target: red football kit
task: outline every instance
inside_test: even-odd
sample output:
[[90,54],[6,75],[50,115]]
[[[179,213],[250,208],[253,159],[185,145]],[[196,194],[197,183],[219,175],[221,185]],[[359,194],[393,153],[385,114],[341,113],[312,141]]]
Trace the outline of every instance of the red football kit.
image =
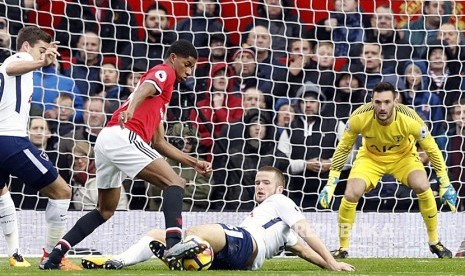
[[123,105],[114,112],[107,126],[111,126],[120,125],[118,120],[120,112],[127,110],[134,93],[137,93],[137,89],[142,83],[147,82],[151,84],[156,88],[157,92],[156,94],[145,99],[135,111],[132,118],[127,122],[125,123],[125,127],[131,130],[140,136],[146,143],[150,143],[155,130],[159,125],[165,114],[167,105],[170,102],[176,79],[176,73],[172,68],[165,64],[161,64],[153,67],[142,76],[133,93]]

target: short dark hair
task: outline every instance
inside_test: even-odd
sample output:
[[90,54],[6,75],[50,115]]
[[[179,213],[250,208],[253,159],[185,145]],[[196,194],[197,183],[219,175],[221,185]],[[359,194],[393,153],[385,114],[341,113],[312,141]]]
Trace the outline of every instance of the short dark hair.
[[49,44],[52,40],[51,36],[47,33],[41,30],[39,27],[35,26],[28,26],[21,29],[18,34],[16,50],[19,51],[21,48],[23,43],[27,41],[31,46],[32,47],[39,41],[43,41]]
[[277,179],[277,182],[278,186],[281,186],[285,187],[286,180],[284,174],[278,169],[274,167],[270,166],[266,166],[259,168],[258,172],[262,171],[269,172],[274,172]]
[[391,91],[395,97],[397,96],[397,92],[393,85],[391,83],[387,82],[380,82],[374,87],[372,91],[373,93],[378,92]]
[[191,42],[182,39],[174,42],[167,50],[165,58],[169,57],[171,53],[173,53],[177,55],[185,58],[192,57],[196,59],[198,59],[198,53],[196,49]]

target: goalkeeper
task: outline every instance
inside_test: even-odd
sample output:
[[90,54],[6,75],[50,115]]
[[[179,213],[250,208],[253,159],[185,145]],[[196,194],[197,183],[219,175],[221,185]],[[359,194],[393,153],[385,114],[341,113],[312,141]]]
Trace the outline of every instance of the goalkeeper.
[[428,181],[427,175],[415,147],[416,141],[427,154],[440,181],[440,199],[443,204],[448,205],[453,212],[457,201],[457,193],[450,183],[442,154],[422,119],[411,108],[397,103],[397,93],[392,85],[381,81],[373,90],[372,101],[355,110],[350,117],[343,136],[334,154],[327,184],[319,195],[319,202],[323,208],[328,208],[335,190],[341,170],[345,163],[359,134],[363,136],[363,143],[354,162],[340,207],[338,216],[340,248],[332,252],[335,258],[344,258],[348,256],[350,233],[355,219],[357,203],[362,195],[376,187],[380,178],[385,174],[390,174],[405,185],[413,189],[417,195],[420,209],[426,227],[430,250],[440,258],[452,258],[451,252],[440,242],[437,231],[437,205]]

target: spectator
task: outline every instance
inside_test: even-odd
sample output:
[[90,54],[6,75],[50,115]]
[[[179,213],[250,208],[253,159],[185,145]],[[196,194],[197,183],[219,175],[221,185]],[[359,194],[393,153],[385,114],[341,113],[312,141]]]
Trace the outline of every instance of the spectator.
[[[74,144],[72,155],[70,155],[69,165],[73,168],[72,173],[72,186],[73,190],[72,201],[75,210],[91,210],[96,207],[98,199],[98,192],[95,175],[96,170],[95,165],[94,153],[91,144],[85,141],[78,141]],[[120,198],[118,203],[117,210],[128,210],[128,201],[127,196],[123,189],[119,189],[121,190]]]
[[232,70],[226,63],[221,64],[217,64],[212,67],[211,83],[209,86],[211,91],[207,91],[205,99],[197,102],[196,107],[191,110],[190,118],[196,125],[199,131],[201,139],[201,147],[200,151],[208,154],[207,160],[210,161],[211,157],[210,155],[214,139],[219,136],[222,128],[229,123],[237,120],[241,118],[243,112],[241,106],[242,101],[238,93],[234,94],[233,84],[230,78],[232,74]]
[[396,31],[394,15],[392,9],[387,5],[382,5],[377,7],[371,17],[370,24],[371,27],[365,33],[365,41],[379,43],[381,46],[381,51],[383,54],[383,72],[388,73],[394,73],[401,74],[405,66],[405,62],[411,59],[413,48],[401,38],[401,31],[397,30]]
[[245,115],[252,109],[260,109],[265,110],[267,107],[267,102],[270,102],[269,101],[265,95],[261,90],[254,88],[248,88],[244,93],[242,99],[242,106],[244,114]]
[[276,100],[274,107],[275,112],[275,116],[274,123],[277,129],[277,137],[279,137],[283,131],[289,128],[295,116],[295,110],[292,101],[288,98],[280,98]]
[[287,39],[292,38],[302,38],[308,32],[304,26],[299,20],[296,15],[292,12],[296,8],[292,5],[292,1],[286,0],[261,0],[258,5],[257,10],[257,16],[245,29],[242,41],[247,41],[246,36],[251,29],[256,26],[267,26],[272,40],[271,46],[272,48],[274,58],[285,57],[286,53]]
[[12,54],[12,50],[10,49],[14,49],[11,44],[11,38],[8,27],[8,21],[6,17],[0,16],[0,64],[4,62],[4,60]]
[[363,104],[366,94],[365,90],[362,85],[363,85],[363,80],[359,78],[359,76],[355,74],[351,74],[346,72],[341,72],[337,77],[335,83],[336,88],[335,93],[334,110],[329,110],[325,113],[329,116],[333,116],[338,119],[345,123],[346,123],[351,113]]
[[335,74],[334,67],[335,63],[334,54],[334,47],[333,43],[329,42],[318,42],[315,46],[314,54],[312,57],[313,62],[310,63],[309,70],[307,77],[307,81],[309,81],[319,86],[327,99],[331,101],[334,97],[334,88]]
[[408,22],[407,24],[402,27],[404,34],[404,40],[409,44],[413,46],[415,58],[424,58],[427,48],[425,45],[429,45],[436,40],[438,31],[442,22],[446,22],[449,20],[450,10],[450,5],[449,1],[432,0],[430,1],[423,1],[423,5],[422,16],[416,20]]
[[295,201],[298,206],[307,209],[316,209],[319,190],[322,188],[322,180],[328,178],[329,169],[331,165],[331,157],[336,147],[337,141],[342,135],[345,127],[344,123],[332,118],[322,116],[326,106],[326,99],[321,90],[314,84],[310,82],[306,82],[299,91],[299,95],[301,95],[296,104],[296,116],[292,123],[290,128],[283,132],[279,138],[278,149],[286,155],[290,160],[290,172],[291,176],[288,187],[289,197]]
[[310,69],[315,67],[312,63],[311,57],[312,53],[312,49],[309,40],[299,39],[291,39],[289,42],[289,50],[290,54],[287,63],[287,68],[273,73],[276,77],[273,77],[275,83],[272,94],[277,97],[285,97],[294,98],[300,88],[309,78]]
[[[29,138],[32,144],[43,152],[42,157],[47,158],[54,164],[56,164],[57,158],[57,152],[51,140],[52,135],[47,121],[42,117],[31,117],[29,121]],[[46,197],[41,197],[40,193],[37,190],[26,185],[18,178],[12,178],[9,187],[11,195],[16,207],[23,210],[44,210],[47,206],[48,201]]]
[[[179,176],[186,180],[186,186],[184,195],[183,208],[184,211],[205,211],[209,205],[208,199],[211,185],[210,184],[209,177],[204,176],[196,172],[193,168],[189,167],[170,159],[167,159],[168,162]],[[196,155],[198,142],[197,130],[190,124],[185,124],[177,123],[168,129],[166,133],[170,143],[180,149],[184,152],[192,155]],[[161,204],[161,190],[154,185],[150,185],[149,192],[149,196],[154,197],[149,200],[150,210],[160,210]],[[203,160],[197,156],[198,159]]]
[[224,63],[229,60],[228,55],[229,40],[227,35],[222,33],[215,33],[210,36],[209,50],[210,50],[209,58],[206,60],[199,60],[195,74],[196,77],[186,81],[184,84],[190,88],[190,90],[200,91],[204,91],[208,90],[207,85],[209,77],[211,73],[212,66],[218,63]]
[[44,113],[44,117],[50,120],[50,129],[57,137],[61,137],[66,135],[74,129],[75,110],[73,107],[73,96],[67,93],[61,93],[54,101],[54,107]]
[[447,141],[446,148],[447,152],[446,159],[446,163],[449,169],[451,180],[460,198],[459,205],[457,209],[462,212],[465,208],[464,200],[465,194],[465,188],[462,183],[465,183],[465,106],[465,98],[461,98],[460,100],[455,101],[450,109],[450,118],[452,122],[448,132],[447,133]]
[[399,81],[399,79],[396,74],[383,74],[383,56],[381,52],[381,48],[380,44],[376,43],[364,43],[360,57],[359,63],[346,65],[339,71],[344,72],[351,72],[359,75],[359,78],[364,80],[363,86],[367,91],[367,101],[371,99],[371,93],[374,86],[380,82],[387,82],[392,84],[396,89],[401,90],[405,89],[403,83]]
[[65,70],[64,74],[69,77],[73,78],[80,92],[84,95],[93,96],[101,91],[100,80],[100,68],[102,61],[102,57],[100,53],[100,49],[101,41],[97,34],[92,32],[85,32],[79,39],[77,48],[80,49],[71,62],[71,67]]
[[145,12],[144,23],[145,37],[139,40],[134,40],[121,51],[120,53],[122,60],[121,68],[127,70],[133,66],[138,62],[144,62],[147,67],[145,71],[154,66],[162,63],[163,61],[164,53],[170,44],[176,40],[176,33],[169,29],[168,10],[162,5],[157,2],[147,8]]
[[445,113],[442,100],[438,95],[430,92],[427,89],[426,64],[419,62],[415,62],[406,66],[404,74],[406,90],[401,91],[403,98],[403,103],[413,108],[416,112],[429,126],[431,134],[435,137],[443,133],[443,124],[445,120]]
[[123,88],[118,83],[120,78],[118,69],[114,62],[104,62],[101,69],[100,74],[100,80],[103,86],[103,90],[100,94],[100,96],[106,99],[106,113],[112,114],[121,104],[128,96],[126,91],[123,91]]
[[256,52],[254,47],[248,47],[248,45],[242,45],[244,46],[236,51],[232,58],[234,72],[234,76],[233,80],[234,84],[234,90],[243,92],[249,88],[253,87],[257,88],[266,93],[271,93],[272,83],[269,81],[271,77],[264,72],[259,71],[258,65],[256,61]]
[[357,44],[363,42],[364,33],[364,29],[368,28],[370,21],[368,17],[359,6],[359,0],[336,0],[334,3],[334,10],[330,13],[329,18],[323,20],[317,23],[311,32],[311,38],[317,41],[334,42],[335,56],[338,57],[353,57],[357,56]]
[[[283,171],[287,171],[289,163],[285,155],[277,149],[276,134],[276,130],[272,124],[271,119],[268,113],[258,110],[251,110],[244,119],[244,132],[240,140],[231,143],[227,151],[228,155],[223,161],[226,166],[222,169],[214,170],[213,176],[215,185],[214,187],[215,191],[214,200],[220,199],[225,201],[224,206],[216,206],[219,208],[229,210],[251,210],[254,206],[254,180],[258,169],[264,166],[271,166]],[[219,157],[224,158],[225,156]]]
[[217,0],[195,0],[191,5],[191,16],[177,24],[176,30],[179,35],[179,39],[184,39],[190,41],[198,49],[199,57],[208,58],[209,50],[206,46],[210,44],[209,37],[210,39],[210,33],[214,33],[223,32],[223,26],[218,19],[219,19],[220,5]]
[[83,108],[83,116],[84,124],[77,127],[71,132],[64,137],[60,137],[58,145],[59,152],[58,165],[60,175],[68,182],[71,178],[71,168],[68,161],[72,152],[75,143],[81,140],[89,142],[92,146],[94,145],[98,135],[106,123],[106,116],[104,112],[105,103],[104,99],[92,97],[85,102]]
[[56,40],[60,41],[62,46],[68,46],[72,48],[79,48],[79,34],[90,32],[97,34],[102,40],[102,48],[98,50],[105,54],[110,54],[114,55],[119,52],[133,41],[138,40],[137,25],[135,18],[128,1],[118,0],[76,0],[74,1],[66,1],[66,7],[63,16],[59,16],[61,20],[55,28]]
[[8,23],[7,25],[8,29],[8,33],[14,38],[10,40],[12,45],[7,48],[16,49],[16,39],[19,32],[22,28],[26,26],[25,23],[29,22],[29,10],[34,8],[36,1],[32,0],[5,0],[0,2],[0,16],[8,19]]
[[75,118],[73,118],[73,122],[78,123],[82,123],[82,110],[83,100],[82,95],[79,90],[73,79],[70,78],[59,73],[59,64],[57,61],[56,63],[33,72],[33,82],[34,88],[32,97],[31,114],[39,116],[42,116],[54,108],[54,100],[59,97],[60,93],[66,93],[72,95],[72,101],[75,111]]
[[454,24],[448,22],[444,22],[437,33],[437,40],[441,41],[443,45],[447,45],[448,52],[450,53],[449,60],[449,67],[452,75],[460,74],[464,72],[463,62],[465,59],[465,39],[464,35],[460,32]]
[[285,70],[280,68],[285,67],[277,58],[277,57],[271,49],[271,36],[267,25],[257,25],[250,30],[247,39],[246,43],[256,49],[256,59],[258,66],[258,71],[267,76],[271,76],[271,74],[276,74],[278,70]]
[[428,48],[427,55],[428,69],[427,69],[429,80],[428,90],[437,95],[447,107],[451,107],[452,103],[460,98],[462,88],[464,88],[464,83],[462,83],[462,76],[458,75],[452,75],[448,63],[450,54],[449,49],[443,46],[439,41],[431,42]]

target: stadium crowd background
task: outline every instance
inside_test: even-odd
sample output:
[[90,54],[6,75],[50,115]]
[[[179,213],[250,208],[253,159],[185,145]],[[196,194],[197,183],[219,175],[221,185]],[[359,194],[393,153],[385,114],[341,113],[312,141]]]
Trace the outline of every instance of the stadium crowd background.
[[[318,193],[325,185],[333,152],[349,115],[356,108],[370,99],[371,89],[380,81],[390,81],[399,91],[399,101],[413,107],[428,124],[446,159],[451,179],[459,194],[459,211],[464,211],[465,151],[465,101],[462,97],[465,49],[465,38],[462,31],[464,6],[460,1],[413,1],[353,0],[315,1],[257,0],[253,1],[213,0],[190,1],[92,0],[59,1],[7,0],[0,5],[0,63],[14,52],[16,35],[21,27],[36,23],[59,41],[61,57],[58,63],[34,74],[34,93],[32,99],[30,137],[34,144],[44,150],[73,188],[72,209],[92,209],[96,201],[95,169],[92,146],[99,132],[115,109],[133,92],[139,78],[147,69],[163,61],[164,51],[177,39],[192,39],[200,54],[195,76],[176,88],[166,118],[169,141],[183,150],[213,162],[213,175],[209,178],[197,175],[194,170],[171,163],[189,181],[183,209],[197,211],[210,210],[247,211],[253,207],[253,181],[258,167],[272,165],[288,173],[288,195],[306,211],[316,211]],[[359,208],[365,211],[417,211],[418,205],[411,190],[395,183],[394,179],[385,176],[380,185],[360,202]],[[161,203],[160,191],[141,181],[126,180],[119,209],[159,210]],[[45,199],[13,178],[9,186],[17,209],[43,209],[47,205]],[[336,211],[345,186],[343,176],[332,209]],[[430,170],[430,180],[437,192],[438,188],[434,173]],[[343,174],[346,178],[351,167],[348,163]],[[422,162],[428,167],[429,161],[423,153]]]

